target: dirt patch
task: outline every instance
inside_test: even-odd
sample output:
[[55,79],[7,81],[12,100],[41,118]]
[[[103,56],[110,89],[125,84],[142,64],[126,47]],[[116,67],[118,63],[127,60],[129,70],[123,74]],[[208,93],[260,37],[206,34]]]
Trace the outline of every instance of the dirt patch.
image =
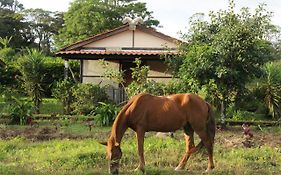
[[[20,136],[33,141],[40,141],[56,139],[83,139],[90,138],[97,139],[103,141],[110,135],[110,131],[101,131],[97,132],[94,128],[93,131],[87,133],[81,134],[68,133],[61,129],[54,128],[50,127],[29,127],[24,129],[12,128],[0,128],[0,139],[9,139]],[[220,144],[227,148],[246,147],[257,147],[266,145],[272,147],[281,147],[281,136],[280,132],[269,131],[263,132],[265,131],[255,130],[252,131],[254,136],[250,139],[244,136],[243,131],[240,127],[230,127],[225,131],[217,130],[215,140],[215,144]],[[175,133],[174,139],[183,141],[183,135],[181,130]],[[129,137],[134,137],[134,131],[128,130],[124,136],[124,138]],[[153,132],[150,132],[145,135],[148,137],[157,135]]]
[[262,146],[279,147],[281,146],[281,137],[280,133],[268,132],[264,132],[256,130],[252,130],[253,136],[254,137],[250,138],[249,137],[244,135],[242,129],[236,127],[232,127],[225,131],[222,131],[218,130],[216,136],[216,144],[220,144],[225,146],[226,148],[245,147],[258,147]]
[[7,128],[0,128],[0,139],[10,139],[16,137],[23,137],[27,139],[35,141],[39,141],[55,139],[79,139],[91,138],[95,137],[91,134],[87,134],[81,135],[77,134],[65,133],[61,130],[57,130],[54,128],[47,127],[39,128],[30,127],[30,128],[21,129]]

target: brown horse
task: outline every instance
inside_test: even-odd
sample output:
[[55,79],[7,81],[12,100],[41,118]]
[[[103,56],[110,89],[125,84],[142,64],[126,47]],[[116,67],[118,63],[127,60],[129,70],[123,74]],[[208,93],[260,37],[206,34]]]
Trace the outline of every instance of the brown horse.
[[[107,145],[107,159],[109,159],[109,170],[111,174],[118,174],[119,168],[119,161],[122,155],[120,144],[123,136],[128,127],[136,132],[138,148],[138,152],[140,160],[138,168],[136,168],[143,172],[145,171],[144,150],[144,140],[145,132],[149,131],[168,132],[175,131],[183,127],[186,144],[186,151],[181,161],[175,170],[180,170],[184,168],[187,161],[192,153],[196,152],[200,148],[204,146],[207,148],[209,161],[207,171],[209,171],[214,168],[213,157],[213,149],[215,133],[215,123],[211,107],[208,103],[198,96],[193,94],[178,94],[167,96],[153,96],[149,94],[140,94],[133,97],[123,108],[119,113],[113,124],[111,134],[107,142],[102,144]],[[197,146],[194,145],[194,131],[198,134],[201,140]]]

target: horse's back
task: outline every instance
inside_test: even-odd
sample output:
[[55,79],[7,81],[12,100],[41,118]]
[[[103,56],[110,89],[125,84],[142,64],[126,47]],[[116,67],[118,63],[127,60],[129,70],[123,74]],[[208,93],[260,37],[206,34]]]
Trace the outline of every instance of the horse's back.
[[189,93],[185,93],[187,94],[177,94],[169,96],[172,99],[176,102],[180,110],[186,115],[186,119],[191,126],[196,130],[196,128],[199,130],[203,129],[205,126],[206,121],[207,123],[208,118],[208,114],[209,108],[207,103],[199,96],[195,94]]
[[[128,119],[127,119],[129,124],[131,128],[142,127],[147,131],[162,131],[164,132],[173,131],[183,127],[184,126],[189,123],[195,129],[202,130],[208,118],[208,106],[202,98],[197,95],[193,94],[176,94],[168,96],[155,96],[143,93],[133,97],[130,101],[129,100],[130,105],[126,111]],[[201,124],[204,123],[204,125]]]
[[186,123],[184,114],[180,111],[178,107],[174,101],[168,98],[163,96],[164,97],[155,96],[148,94],[140,94],[140,95],[133,97],[133,102],[128,110],[130,114],[128,119],[132,128],[138,127],[137,126],[145,128],[146,131],[160,131],[165,132],[172,131],[176,130],[180,128]]

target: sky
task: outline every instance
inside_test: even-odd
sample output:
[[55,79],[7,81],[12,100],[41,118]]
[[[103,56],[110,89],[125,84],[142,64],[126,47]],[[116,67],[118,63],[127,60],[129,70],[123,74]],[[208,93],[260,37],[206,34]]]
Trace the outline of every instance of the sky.
[[[209,11],[217,11],[221,9],[226,10],[228,7],[228,0],[137,0],[146,3],[149,11],[153,11],[153,17],[160,21],[161,28],[157,28],[157,30],[165,34],[169,35],[173,37],[180,38],[179,32],[187,33],[188,25],[189,18],[193,15],[197,13],[203,13],[208,15]],[[238,11],[243,7],[249,7],[253,11],[259,4],[263,3],[267,4],[267,10],[273,13],[272,22],[276,25],[281,26],[281,0],[235,0],[236,7],[235,10]],[[69,4],[74,0],[19,0],[19,2],[23,4],[25,8],[41,8],[46,10],[55,11],[67,11]]]

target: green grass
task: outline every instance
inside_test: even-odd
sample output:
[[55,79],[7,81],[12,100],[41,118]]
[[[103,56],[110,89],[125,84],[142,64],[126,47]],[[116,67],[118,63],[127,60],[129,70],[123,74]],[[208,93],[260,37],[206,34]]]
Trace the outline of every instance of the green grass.
[[[105,159],[105,147],[97,142],[104,140],[104,135],[98,135],[102,132],[108,132],[111,128],[95,128],[96,135],[93,139],[71,140],[55,140],[39,142],[34,142],[21,138],[16,138],[9,140],[0,140],[0,174],[6,175],[13,174],[22,174],[35,175],[46,174],[107,174],[107,162]],[[232,175],[257,174],[277,174],[281,172],[281,148],[277,146],[255,146],[251,148],[247,148],[240,146],[227,146],[221,142],[226,138],[229,139],[232,134],[230,131],[223,133],[218,133],[214,152],[215,164],[215,171],[211,174],[223,175],[228,174]],[[148,133],[145,140],[145,149],[146,171],[148,175],[193,174],[202,174],[207,166],[207,156],[205,151],[199,153],[191,157],[186,167],[189,169],[179,172],[175,172],[174,169],[177,165],[184,152],[185,144],[182,138],[182,132],[177,132],[175,138],[157,138],[154,133]],[[120,170],[121,174],[140,174],[142,173],[132,171],[138,166],[138,159],[136,141],[133,131],[129,130],[124,137],[121,146],[123,154]]]
[[56,99],[52,98],[44,98],[41,106],[40,112],[43,114],[48,114],[57,113],[62,114],[63,112],[63,107],[61,103]]

